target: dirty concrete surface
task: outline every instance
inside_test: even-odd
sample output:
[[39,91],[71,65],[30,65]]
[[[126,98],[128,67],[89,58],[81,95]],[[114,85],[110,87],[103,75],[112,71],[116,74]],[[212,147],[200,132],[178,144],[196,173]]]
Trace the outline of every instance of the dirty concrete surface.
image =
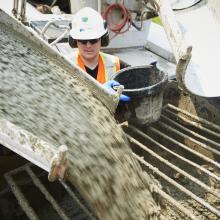
[[77,80],[73,78],[63,69],[45,55],[40,52],[34,45],[22,36],[14,32],[10,27],[0,23],[0,118],[3,118],[28,131],[57,147],[63,144],[69,147],[69,162],[67,178],[77,188],[99,219],[111,220],[124,219],[158,219],[160,210],[151,194],[155,189],[155,182],[145,173],[144,175],[138,163],[131,155],[131,151],[127,144],[126,139],[121,129],[117,126],[113,117],[105,107],[95,98],[92,95],[88,89],[78,85]]

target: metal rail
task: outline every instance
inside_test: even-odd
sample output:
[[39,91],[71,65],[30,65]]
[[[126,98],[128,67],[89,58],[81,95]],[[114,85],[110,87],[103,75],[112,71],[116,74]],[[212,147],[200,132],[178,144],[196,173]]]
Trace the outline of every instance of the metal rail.
[[[31,207],[30,203],[24,194],[21,190],[19,186],[22,184],[23,185],[27,185],[27,181],[24,181],[24,183],[17,183],[16,179],[14,179],[14,176],[23,172],[27,173],[30,180],[28,184],[32,183],[34,187],[38,188],[44,197],[55,211],[59,217],[59,218],[63,220],[76,219],[68,217],[68,213],[64,213],[66,212],[61,207],[56,200],[52,195],[47,189],[36,174],[35,174],[32,169],[33,165],[29,163],[25,165],[9,172],[4,175],[12,191],[17,199],[19,203],[19,204],[24,211],[28,218],[32,220],[36,220],[40,219],[36,211],[33,207]],[[77,204],[84,214],[89,217],[89,220],[94,220],[96,219],[93,215],[80,201],[72,190],[64,181],[60,180],[64,188],[67,193],[73,200]]]
[[[21,0],[21,3],[19,0],[15,0],[13,1],[13,5],[12,14],[16,17],[14,18],[18,18],[18,21],[19,19],[22,23],[26,22],[26,7],[27,1],[25,0]],[[19,11],[19,7],[20,5],[20,9]]]
[[[187,133],[193,136],[194,138],[199,139],[200,142],[203,142],[212,146],[218,147],[220,150],[220,143],[219,143],[208,138],[199,134],[198,133],[191,130],[185,127],[173,120],[169,118],[170,115],[167,116],[163,114],[162,113],[161,118],[163,122],[164,120],[171,124],[180,129],[186,133]],[[174,115],[174,114],[170,112],[170,113]]]
[[[158,194],[163,198],[167,196],[171,198],[166,199],[173,201],[169,204],[175,208],[170,210],[179,209],[178,205],[182,205],[186,209],[181,212],[190,219],[197,219],[203,216],[203,210],[205,210],[204,215],[208,214],[208,219],[220,219],[220,212],[218,204],[220,204],[220,192],[218,184],[220,181],[220,164],[216,160],[220,156],[220,151],[218,150],[219,144],[215,139],[218,138],[218,126],[190,114],[172,105],[168,105],[162,112],[161,118],[158,122],[147,128],[138,128],[126,123],[120,125],[125,131],[128,138],[132,144],[133,154],[136,159],[140,162],[144,169],[149,172],[160,181],[164,189]],[[184,195],[182,201],[178,196],[178,201],[175,200],[175,192],[179,195]],[[200,133],[200,125],[205,134],[210,134],[210,137],[203,136],[203,133]],[[210,192],[213,198],[215,198],[213,204],[209,198]],[[196,205],[193,209],[191,203],[187,200],[194,201]],[[176,177],[171,176],[175,173],[179,175]],[[171,188],[175,191],[172,197]],[[191,210],[195,216],[190,216]],[[176,109],[171,112],[170,108]],[[194,131],[195,125],[198,129]],[[204,152],[211,156],[209,158]],[[185,186],[185,180],[187,180],[187,184]],[[194,173],[199,174],[196,177]],[[184,199],[185,195],[188,199]],[[203,177],[206,175],[205,180]],[[194,150],[198,148],[198,151]]]
[[174,165],[167,160],[163,158],[157,154],[155,153],[144,145],[142,144],[138,141],[131,137],[132,136],[127,135],[128,139],[137,145],[148,153],[152,156],[156,158],[158,160],[165,165],[166,165],[180,174],[186,177],[190,180],[195,183],[202,188],[213,195],[219,197],[220,199],[220,193],[219,193],[215,190],[214,190],[210,187],[203,183],[201,181],[190,175],[186,172],[182,170],[175,165]]
[[[150,169],[155,173],[168,182],[173,186],[177,188],[188,196],[196,201],[206,208],[214,214],[219,217],[220,217],[220,211],[215,208],[208,203],[185,188],[181,185],[176,182],[172,179],[167,176],[162,172],[157,169],[157,168],[153,166],[149,163],[147,162],[141,157],[135,154],[133,154],[138,160],[140,163],[144,165]],[[134,140],[131,140],[136,142],[135,138]]]
[[29,219],[32,220],[39,220],[39,219],[36,213],[32,207],[30,205],[28,201],[25,197],[20,189],[16,183],[11,175],[16,174],[14,173],[19,172],[23,170],[23,168],[19,168],[19,169],[14,170],[10,173],[8,173],[4,175],[12,191],[17,199],[17,200],[19,204],[22,208],[26,214]]
[[162,150],[163,150],[168,153],[177,158],[181,161],[183,161],[195,168],[203,172],[213,178],[217,180],[218,181],[220,181],[220,177],[211,172],[205,168],[190,160],[182,156],[181,155],[174,152],[164,146],[154,139],[152,138],[148,135],[144,133],[138,129],[130,125],[129,128],[133,131],[145,138],[146,140],[150,140],[151,142],[155,144],[155,146],[156,146]]
[[28,173],[32,180],[35,186],[40,189],[41,192],[52,206],[58,214],[59,215],[61,219],[65,220],[69,220],[71,218],[68,218],[66,214],[65,214],[63,209],[59,206],[57,202],[47,190],[45,186],[43,185],[39,179],[31,169],[30,167],[26,165],[24,168],[24,172],[25,171]]
[[165,112],[169,112],[171,115],[173,112],[169,110],[172,110],[176,112],[175,116],[183,121],[188,124],[200,129],[217,137],[218,138],[220,138],[220,126],[214,124],[204,119],[191,114],[183,110],[172,105],[168,104],[167,106],[168,107],[164,109]]
[[[181,143],[166,135],[158,130],[154,128],[150,128],[150,130],[151,130],[158,134],[164,138],[170,141],[176,145],[177,146],[186,150],[202,159],[207,162],[210,163],[215,166],[215,167],[220,169],[220,164],[204,155],[188,147],[188,146]],[[170,130],[175,132],[176,130],[171,128],[170,126],[164,125],[163,126],[163,130],[166,129],[170,129]]]
[[96,220],[96,219],[93,215],[80,201],[75,194],[67,184],[62,180],[60,180],[61,183],[68,193],[77,203],[87,216],[89,216],[91,220]]

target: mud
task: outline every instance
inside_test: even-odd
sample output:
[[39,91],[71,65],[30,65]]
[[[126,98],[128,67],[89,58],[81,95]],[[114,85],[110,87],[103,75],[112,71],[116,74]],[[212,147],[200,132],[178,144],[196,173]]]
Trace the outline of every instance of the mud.
[[96,99],[92,95],[86,87],[79,86],[76,79],[72,78],[68,73],[45,55],[40,52],[35,46],[21,35],[18,35],[3,24],[0,23],[0,118],[4,118],[44,140],[58,147],[64,143],[69,148],[69,155],[68,180],[77,188],[83,197],[88,203],[99,219],[111,220],[154,219],[159,218],[160,209],[150,193],[155,191],[155,184],[148,174],[143,174],[140,166],[136,160],[131,156],[131,150],[128,146],[126,139],[121,129],[117,126],[113,117],[105,107]]

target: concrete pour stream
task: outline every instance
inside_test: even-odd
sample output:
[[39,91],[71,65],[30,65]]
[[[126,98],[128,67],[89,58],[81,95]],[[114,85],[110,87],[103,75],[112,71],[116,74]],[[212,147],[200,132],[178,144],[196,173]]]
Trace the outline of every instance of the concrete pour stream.
[[4,118],[16,125],[32,133],[42,139],[56,146],[64,144],[68,146],[69,152],[68,180],[78,189],[99,219],[111,220],[126,219],[130,220],[143,219],[155,219],[159,218],[160,210],[153,198],[151,194],[155,189],[155,182],[145,173],[143,173],[138,163],[131,155],[131,150],[128,146],[127,142],[122,130],[117,126],[113,117],[105,107],[92,95],[88,89],[77,84],[77,80],[72,77],[63,69],[36,48],[33,42],[29,41],[6,26],[0,23],[0,118]]

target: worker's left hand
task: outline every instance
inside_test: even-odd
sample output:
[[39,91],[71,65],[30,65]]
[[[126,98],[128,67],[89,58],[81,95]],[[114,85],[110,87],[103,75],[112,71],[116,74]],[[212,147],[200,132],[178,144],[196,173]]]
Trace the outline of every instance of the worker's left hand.
[[[111,80],[107,82],[102,85],[108,90],[110,94],[114,94],[117,92],[112,88],[120,86],[120,83],[114,80]],[[130,101],[131,98],[128,96],[121,94],[120,97],[120,101],[126,102]]]

